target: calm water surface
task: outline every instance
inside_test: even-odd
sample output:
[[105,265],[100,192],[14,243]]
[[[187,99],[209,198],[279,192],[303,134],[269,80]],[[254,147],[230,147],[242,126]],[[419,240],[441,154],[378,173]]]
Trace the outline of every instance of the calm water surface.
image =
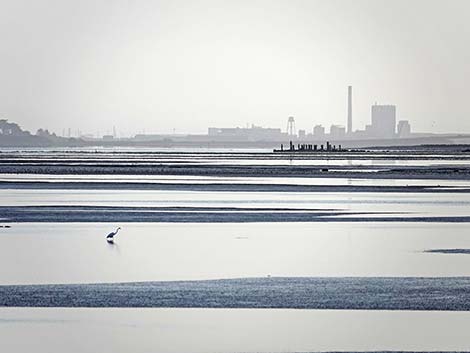
[[405,179],[355,178],[303,177],[231,177],[197,176],[161,175],[73,175],[29,174],[0,174],[0,181],[55,182],[101,182],[124,183],[169,183],[192,184],[255,184],[268,185],[272,184],[277,185],[281,184],[292,185],[322,185],[345,186],[439,186],[470,187],[470,180],[449,180],[427,179]]
[[108,206],[159,207],[181,206],[194,207],[238,207],[247,208],[260,207],[283,208],[307,208],[323,210],[334,210],[369,213],[374,212],[384,212],[402,217],[429,216],[463,216],[468,215],[470,207],[470,193],[391,193],[325,192],[314,193],[306,192],[297,193],[287,192],[228,192],[173,191],[153,190],[9,190],[0,190],[0,206],[29,206],[50,205],[65,206],[69,205],[82,206]]
[[470,323],[470,312],[411,312],[365,311],[250,310],[200,309],[43,309],[1,308],[0,313],[0,352],[26,352],[51,353],[62,352],[163,352],[167,353],[200,352],[282,352],[403,350],[412,351],[470,351],[470,338],[468,334]]
[[0,284],[70,283],[115,282],[206,279],[275,276],[470,276],[470,255],[461,254],[453,255],[423,253],[423,250],[437,248],[470,248],[470,240],[467,224],[387,223],[272,223],[238,224],[120,224],[123,228],[114,245],[107,244],[104,236],[115,228],[109,224],[15,224],[9,229],[0,229]]

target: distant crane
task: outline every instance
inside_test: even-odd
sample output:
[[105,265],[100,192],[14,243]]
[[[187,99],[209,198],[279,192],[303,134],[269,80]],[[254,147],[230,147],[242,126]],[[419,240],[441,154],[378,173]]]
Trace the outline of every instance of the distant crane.
[[119,226],[116,230],[116,231],[109,233],[106,237],[107,242],[110,243],[114,243],[114,236],[117,235],[118,231],[122,228],[120,227]]

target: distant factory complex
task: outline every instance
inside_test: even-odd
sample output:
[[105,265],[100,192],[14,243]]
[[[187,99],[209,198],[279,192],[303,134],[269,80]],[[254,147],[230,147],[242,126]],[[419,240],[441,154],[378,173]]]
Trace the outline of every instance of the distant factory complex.
[[336,149],[340,150],[344,147],[405,145],[414,144],[443,144],[466,143],[470,138],[469,134],[446,134],[412,133],[410,123],[406,120],[397,120],[397,110],[395,105],[383,105],[375,103],[371,108],[370,124],[366,125],[363,130],[353,128],[353,89],[350,85],[347,90],[347,108],[345,116],[346,125],[331,124],[328,131],[324,126],[311,122],[312,130],[296,129],[296,121],[293,116],[287,117],[285,129],[277,128],[268,128],[254,125],[243,127],[224,128],[220,127],[209,127],[207,134],[152,134],[144,133],[129,137],[117,137],[116,128],[112,127],[112,132],[104,135],[82,134],[79,129],[73,136],[71,129],[64,129],[61,137],[45,129],[39,129],[35,135],[21,129],[17,124],[9,122],[5,119],[0,120],[0,146],[14,146],[18,145],[31,146],[57,145],[62,146],[68,145],[91,146],[156,146],[233,147],[279,147],[282,143],[284,149],[305,149],[309,150]]
[[348,86],[347,115],[347,130],[344,126],[334,124],[330,126],[329,132],[321,125],[314,125],[311,132],[301,129],[296,132],[295,125],[295,117],[288,117],[286,131],[282,132],[280,128],[263,128],[255,125],[245,128],[216,128],[212,127],[208,129],[208,136],[217,139],[249,141],[280,141],[288,139],[321,141],[326,139],[334,141],[360,140],[373,139],[385,139],[406,138],[411,136],[411,128],[410,123],[406,120],[400,120],[397,124],[396,111],[396,106],[392,105],[384,105],[374,104],[371,108],[371,123],[365,126],[365,130],[353,130],[352,86]]

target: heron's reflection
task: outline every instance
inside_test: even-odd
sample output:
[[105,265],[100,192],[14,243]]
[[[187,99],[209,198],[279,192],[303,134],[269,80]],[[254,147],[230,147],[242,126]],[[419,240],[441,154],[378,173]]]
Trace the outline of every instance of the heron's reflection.
[[107,241],[107,247],[109,251],[112,251],[120,255],[120,248],[117,242],[111,242]]

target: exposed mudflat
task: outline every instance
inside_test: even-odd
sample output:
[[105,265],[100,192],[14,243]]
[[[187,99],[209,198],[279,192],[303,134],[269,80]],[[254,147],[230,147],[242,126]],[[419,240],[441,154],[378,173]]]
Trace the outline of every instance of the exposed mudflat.
[[470,255],[470,249],[431,249],[423,251],[426,253],[437,254],[466,254]]
[[150,165],[128,164],[103,164],[99,163],[89,164],[62,164],[58,162],[53,164],[30,164],[26,163],[16,164],[4,163],[0,164],[0,173],[9,174],[27,174],[104,175],[116,174],[129,175],[180,175],[232,177],[237,176],[260,177],[313,177],[366,178],[423,179],[438,179],[449,180],[455,179],[470,180],[470,166],[449,166],[419,167],[415,166],[403,167],[392,167],[376,166],[372,167],[349,166],[332,167],[327,165],[321,166],[280,166],[250,165],[221,165],[159,164]]
[[0,153],[0,173],[11,174],[22,174],[107,175],[114,174],[137,175],[187,175],[198,176],[303,177],[332,177],[363,178],[366,174],[368,178],[395,178],[440,179],[444,180],[455,179],[470,180],[470,151],[428,149],[424,150],[397,151],[373,150],[342,153],[284,153],[280,154],[263,152],[170,152],[154,151],[139,152],[106,150],[88,151],[84,150],[68,151],[4,151]]
[[404,212],[353,212],[342,210],[288,209],[238,208],[204,207],[135,207],[83,206],[0,206],[0,222],[45,222],[49,223],[80,222],[109,222],[113,223],[128,222],[202,223],[231,223],[272,222],[435,222],[470,223],[470,216],[463,215],[459,216],[431,215],[411,215]]
[[0,181],[0,189],[21,189],[72,190],[76,189],[87,190],[155,190],[192,191],[205,191],[222,192],[226,191],[235,192],[370,192],[419,193],[428,192],[439,193],[441,192],[470,193],[470,187],[430,185],[416,186],[364,185],[351,186],[343,185],[307,185],[285,184],[228,183],[224,184],[218,183],[193,184],[187,183],[169,183],[147,182],[142,183],[136,182],[85,182],[35,181]]
[[276,308],[311,309],[424,310],[470,311],[470,277],[442,278],[417,278],[413,277],[397,278],[369,278],[365,277],[337,278],[280,278],[259,278],[193,281],[94,284],[0,286],[0,306],[39,307],[163,307],[196,308]]

